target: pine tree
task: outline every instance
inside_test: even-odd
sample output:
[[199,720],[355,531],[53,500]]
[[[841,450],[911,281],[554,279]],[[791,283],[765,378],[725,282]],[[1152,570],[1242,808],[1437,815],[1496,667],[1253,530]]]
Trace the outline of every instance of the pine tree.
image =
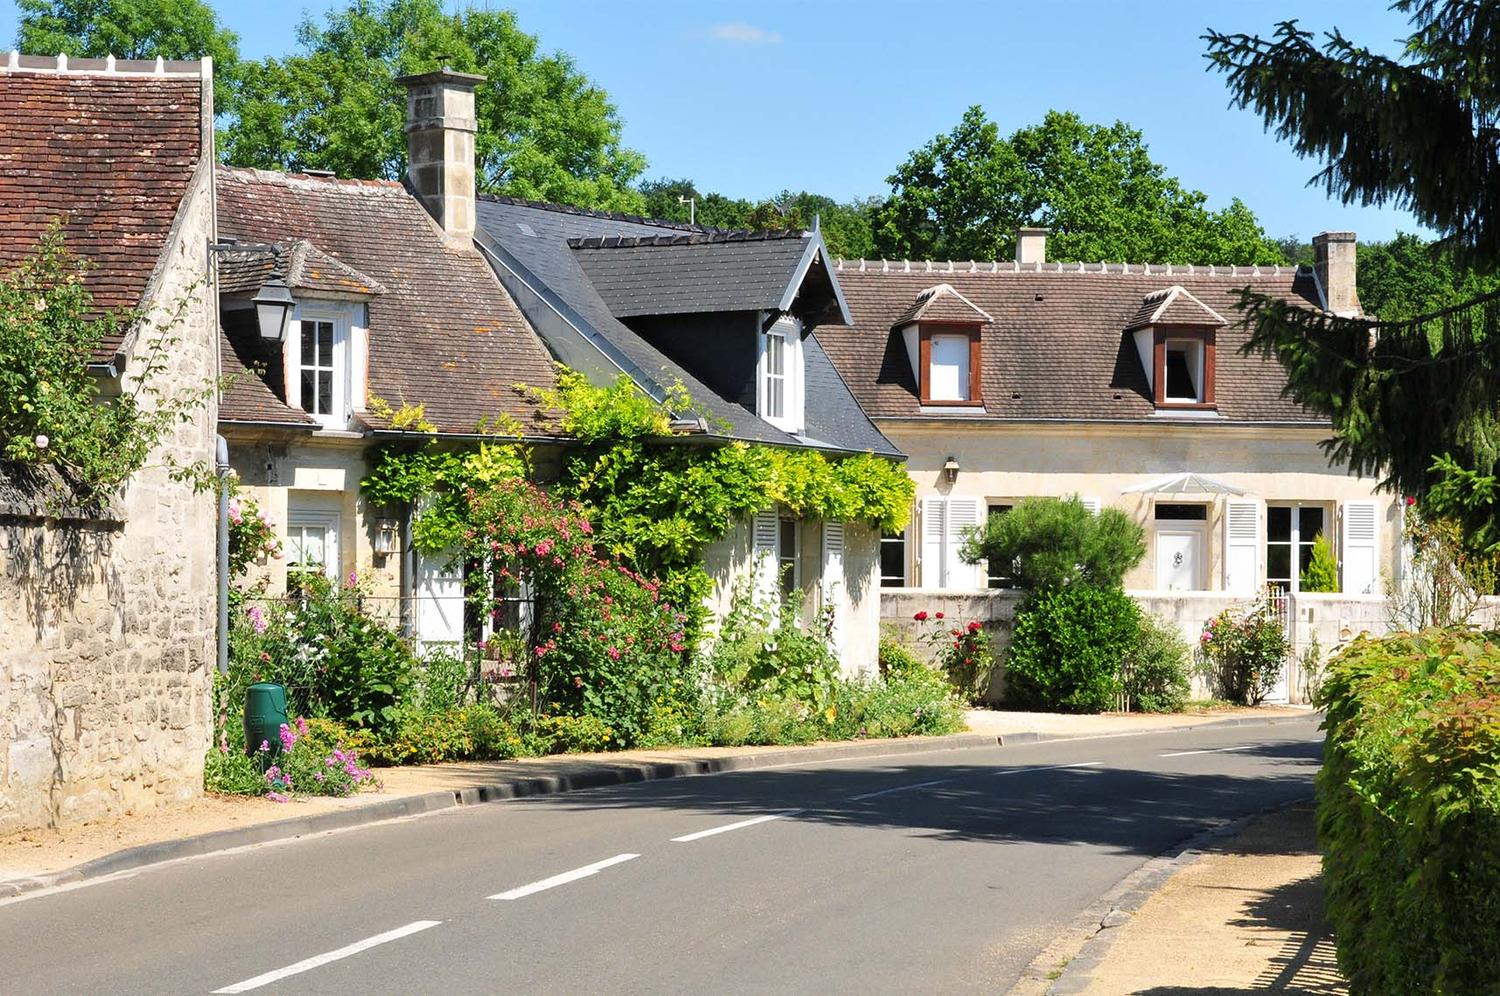
[[[1410,15],[1413,27],[1402,59],[1389,59],[1356,45],[1335,30],[1320,48],[1294,21],[1280,24],[1271,38],[1208,33],[1209,60],[1226,74],[1236,103],[1253,108],[1300,153],[1326,162],[1318,178],[1342,201],[1401,205],[1438,232],[1458,263],[1484,273],[1500,269],[1500,75],[1500,4],[1470,0],[1398,0],[1394,6]],[[1245,291],[1240,305],[1251,334],[1245,350],[1279,358],[1288,376],[1287,394],[1331,418],[1336,436],[1323,444],[1330,457],[1358,473],[1378,475],[1387,488],[1422,499],[1430,514],[1455,518],[1474,547],[1500,550],[1500,293],[1486,293],[1431,313],[1395,321],[1341,319]]]
[[1314,542],[1311,557],[1308,565],[1301,575],[1299,583],[1299,590],[1304,593],[1337,592],[1339,588],[1337,565],[1330,542],[1325,534],[1319,533]]

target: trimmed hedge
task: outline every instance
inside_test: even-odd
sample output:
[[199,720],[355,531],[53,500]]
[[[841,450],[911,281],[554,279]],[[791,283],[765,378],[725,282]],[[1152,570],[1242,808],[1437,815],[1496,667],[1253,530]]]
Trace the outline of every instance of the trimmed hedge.
[[1008,700],[1021,707],[1084,713],[1113,709],[1120,689],[1120,663],[1138,647],[1141,612],[1134,600],[1119,589],[1077,585],[1031,597],[1016,618],[1006,668]]
[[1500,634],[1456,628],[1357,640],[1333,661],[1318,699],[1327,710],[1325,764],[1318,777],[1318,821],[1327,891],[1327,912],[1336,936],[1340,965],[1355,992],[1472,994],[1500,992],[1500,643]]

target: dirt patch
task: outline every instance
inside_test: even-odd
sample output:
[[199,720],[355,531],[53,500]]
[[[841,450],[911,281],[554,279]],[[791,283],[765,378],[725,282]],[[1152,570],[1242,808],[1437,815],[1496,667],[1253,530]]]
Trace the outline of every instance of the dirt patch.
[[1171,878],[1119,931],[1084,992],[1090,996],[1209,994],[1238,996],[1268,991],[1324,996],[1349,992],[1337,970],[1334,946],[1322,914],[1322,879],[1311,803],[1251,821],[1247,828]]

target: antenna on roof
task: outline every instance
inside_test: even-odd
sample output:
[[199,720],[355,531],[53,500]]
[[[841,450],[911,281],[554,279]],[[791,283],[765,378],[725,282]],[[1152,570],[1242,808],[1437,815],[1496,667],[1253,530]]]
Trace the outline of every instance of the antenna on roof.
[[679,195],[678,199],[679,203],[687,203],[690,209],[690,225],[695,225],[695,197],[690,197],[683,195]]
[[820,232],[820,220],[821,218],[820,213],[815,213],[813,222],[812,231],[816,233]]

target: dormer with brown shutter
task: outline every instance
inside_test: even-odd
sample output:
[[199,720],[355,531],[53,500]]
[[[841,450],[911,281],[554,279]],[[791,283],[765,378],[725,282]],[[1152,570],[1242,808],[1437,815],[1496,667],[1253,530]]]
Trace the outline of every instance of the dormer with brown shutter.
[[1125,330],[1133,336],[1155,406],[1159,410],[1211,411],[1216,408],[1216,342],[1218,329],[1229,325],[1223,317],[1178,284],[1147,295]]
[[925,407],[983,407],[982,388],[982,329],[992,321],[990,316],[949,284],[943,283],[921,290],[912,304],[892,326],[902,334],[913,369],[921,404]]

